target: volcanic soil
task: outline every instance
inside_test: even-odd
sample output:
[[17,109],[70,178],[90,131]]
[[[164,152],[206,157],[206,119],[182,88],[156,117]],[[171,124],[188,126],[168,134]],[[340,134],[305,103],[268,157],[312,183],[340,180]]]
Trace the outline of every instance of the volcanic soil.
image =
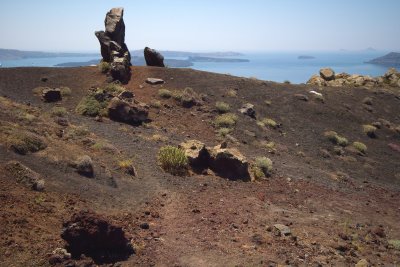
[[[63,248],[67,245],[60,235],[64,224],[76,211],[89,210],[122,227],[135,251],[127,260],[106,264],[113,266],[352,266],[364,259],[372,266],[394,266],[400,263],[400,91],[392,88],[319,88],[314,86],[283,84],[185,69],[146,67],[132,67],[132,79],[124,88],[134,93],[136,100],[150,105],[149,122],[137,126],[116,122],[105,118],[101,120],[77,114],[75,108],[91,87],[101,87],[107,84],[106,77],[95,67],[75,68],[20,68],[0,69],[0,132],[32,132],[43,137],[48,145],[45,149],[24,155],[16,154],[7,144],[6,139],[0,139],[0,266],[50,266],[49,257],[56,248]],[[270,177],[250,182],[228,180],[211,173],[174,176],[163,171],[157,161],[157,153],[163,145],[176,145],[191,138],[212,146],[227,142],[228,147],[237,148],[250,162],[264,155],[273,161],[273,171]],[[45,191],[38,192],[21,184],[5,166],[10,160],[18,161],[39,174],[45,181]],[[215,107],[217,101],[224,101],[238,117],[235,127],[227,137],[221,137],[213,123],[218,114]],[[159,90],[181,91],[188,87],[204,97],[203,105],[185,108],[172,98],[166,99],[159,96]],[[68,87],[71,91],[59,103],[45,103],[33,90],[38,87]],[[94,164],[94,177],[90,178],[79,175],[70,163],[83,155],[90,155]],[[323,134],[333,130],[350,142],[345,148],[335,145]],[[61,126],[55,122],[54,107],[65,107],[68,126]],[[256,119],[239,113],[238,109],[247,102],[254,105]],[[121,166],[124,160],[130,160],[135,167],[136,177],[126,173]],[[363,125],[377,124],[376,135],[373,139],[363,132]],[[88,258],[70,260],[69,266],[87,266]],[[273,119],[278,126],[270,127],[256,124],[263,118]],[[275,228],[276,223],[288,226],[291,234],[282,235]],[[164,79],[163,85],[150,85],[144,82],[149,77]],[[364,143],[368,150],[363,154],[351,146],[356,141]],[[321,97],[309,91],[321,92]]]

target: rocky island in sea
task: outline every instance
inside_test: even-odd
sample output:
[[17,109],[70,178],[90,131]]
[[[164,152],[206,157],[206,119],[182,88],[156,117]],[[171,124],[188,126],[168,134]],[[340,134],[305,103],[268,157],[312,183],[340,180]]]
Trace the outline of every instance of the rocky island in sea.
[[400,66],[400,53],[396,52],[391,52],[381,57],[376,58],[366,62],[367,63],[381,65],[385,66],[392,67]]

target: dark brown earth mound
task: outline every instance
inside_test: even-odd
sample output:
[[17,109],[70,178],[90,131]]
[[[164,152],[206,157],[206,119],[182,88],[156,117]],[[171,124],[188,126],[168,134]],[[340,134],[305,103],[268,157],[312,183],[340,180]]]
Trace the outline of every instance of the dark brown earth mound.
[[[108,104],[95,99],[91,92],[107,87],[106,78],[96,67],[78,68],[26,68],[0,69],[0,262],[2,266],[48,266],[50,259],[64,248],[76,255],[67,264],[81,266],[92,259],[99,264],[111,264],[118,262],[123,266],[272,266],[282,265],[303,266],[316,265],[351,266],[362,260],[374,265],[399,265],[400,251],[400,196],[400,93],[396,88],[364,87],[319,88],[309,85],[290,85],[184,69],[148,67],[132,67],[132,78],[124,88],[134,94],[119,95],[119,87],[112,88],[116,97],[134,96],[131,103],[144,103],[148,119],[141,126],[110,120],[105,114]],[[252,182],[223,178],[209,169],[191,172],[184,177],[170,175],[158,167],[157,154],[160,148],[167,145],[176,146],[187,140],[198,140],[212,147],[222,144],[238,151],[248,160],[250,169],[259,178]],[[73,249],[60,235],[64,224],[74,214],[89,209],[99,215],[82,220],[91,225],[94,221],[107,222],[104,234],[115,230],[129,238],[135,253],[121,258],[105,257],[109,248],[91,249],[105,252],[99,257],[86,248]],[[20,182],[19,177],[6,166],[9,161],[19,162],[45,181],[44,191],[36,191]],[[93,176],[87,177],[76,171],[76,161],[84,156],[90,157]],[[41,97],[44,88],[59,89],[63,99],[56,102],[44,102]],[[252,117],[238,111],[246,104],[252,104],[255,112]],[[161,78],[165,83],[157,85],[146,84],[146,78]],[[268,169],[270,176],[261,178],[255,167]],[[81,115],[82,102],[87,113],[94,117]],[[15,146],[25,150],[25,154],[15,153]],[[126,244],[126,239],[118,238],[121,245]],[[105,242],[91,242],[100,245]]]

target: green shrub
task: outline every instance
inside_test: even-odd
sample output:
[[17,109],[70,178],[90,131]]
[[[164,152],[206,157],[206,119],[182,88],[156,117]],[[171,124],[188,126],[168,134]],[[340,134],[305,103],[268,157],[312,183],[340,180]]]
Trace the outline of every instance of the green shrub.
[[107,62],[103,61],[101,62],[100,62],[98,66],[99,70],[103,73],[107,73],[110,69],[110,64]]
[[150,106],[157,109],[160,109],[162,105],[160,101],[154,100],[153,99],[150,103]]
[[165,98],[167,99],[172,97],[172,92],[170,90],[164,89],[159,89],[158,94],[160,97]]
[[219,101],[217,102],[216,103],[216,108],[218,112],[222,114],[222,113],[226,113],[230,111],[230,105],[224,102]]
[[292,83],[288,80],[285,80],[284,83],[286,84],[290,84]]
[[348,145],[348,140],[346,138],[339,135],[336,132],[332,131],[328,131],[324,133],[324,136],[328,138],[331,142],[338,145],[343,146],[343,147]]
[[367,135],[372,138],[375,138],[376,137],[376,133],[377,129],[375,126],[371,125],[363,125],[363,132]]
[[56,106],[52,108],[51,113],[52,116],[64,117],[67,113],[67,110],[63,107],[58,107]]
[[237,91],[235,90],[231,89],[227,91],[226,95],[229,97],[237,97]]
[[254,165],[251,169],[251,170],[253,174],[255,179],[258,180],[266,177],[265,176],[265,175],[263,171],[259,168],[255,166]]
[[102,88],[105,92],[110,94],[113,95],[117,95],[127,90],[122,86],[120,84],[114,83],[109,83],[111,84],[107,84],[104,88]]
[[94,96],[89,95],[89,96],[84,97],[80,102],[76,108],[76,112],[79,114],[94,117],[103,114],[103,110],[107,107],[108,102],[100,102],[95,99]]
[[65,135],[67,139],[74,139],[84,137],[90,134],[89,130],[87,127],[83,126],[78,126],[74,127],[70,127]]
[[367,146],[361,142],[353,142],[353,144],[352,144],[355,149],[364,154],[365,154],[367,150]]
[[59,90],[60,88],[60,92],[62,96],[67,96],[71,95],[72,92],[70,88],[68,87],[60,87]]
[[221,128],[217,130],[217,132],[218,136],[223,137],[225,137],[232,132],[232,129],[228,128]]
[[215,118],[214,123],[214,125],[218,128],[232,128],[236,125],[237,119],[238,119],[236,115],[232,113],[224,113],[226,114],[219,115]]
[[172,98],[176,100],[177,101],[181,101],[183,94],[183,92],[178,90],[174,90],[172,93]]
[[188,167],[188,159],[185,154],[184,151],[179,148],[172,146],[164,146],[159,150],[158,155],[158,161],[162,169],[174,175],[183,175],[187,173]]
[[274,129],[277,128],[278,124],[272,119],[268,118],[265,118],[261,120],[261,123],[263,123],[259,125],[262,125],[267,126]]
[[273,168],[273,164],[271,160],[269,158],[265,157],[259,157],[257,158],[255,163],[257,168],[261,169],[263,172],[267,177],[271,175]]
[[397,250],[400,250],[400,240],[399,240],[391,239],[393,240],[388,240],[388,244],[392,247]]
[[14,130],[8,137],[7,140],[7,144],[9,148],[13,150],[17,153],[24,155],[30,152],[36,152],[45,149],[47,146],[43,138],[33,133],[24,131],[18,131]]

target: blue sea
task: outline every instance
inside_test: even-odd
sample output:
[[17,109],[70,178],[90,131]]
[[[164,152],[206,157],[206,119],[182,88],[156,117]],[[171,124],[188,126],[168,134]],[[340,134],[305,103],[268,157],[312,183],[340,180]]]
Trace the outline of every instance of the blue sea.
[[[386,52],[369,51],[367,52],[280,52],[258,53],[244,53],[244,55],[236,58],[250,59],[250,62],[230,63],[196,62],[192,68],[194,69],[245,77],[254,77],[260,79],[281,82],[288,80],[293,83],[305,83],[313,74],[317,74],[322,67],[330,67],[337,72],[346,72],[352,74],[358,74],[374,76],[379,76],[383,74],[387,71],[387,67],[364,63],[369,60],[386,54]],[[31,58],[18,60],[2,61],[2,67],[11,67],[34,66],[51,67],[59,63],[72,62],[84,62],[100,58],[95,56],[89,57],[66,57],[44,58]],[[314,56],[314,59],[297,59],[301,55]]]

